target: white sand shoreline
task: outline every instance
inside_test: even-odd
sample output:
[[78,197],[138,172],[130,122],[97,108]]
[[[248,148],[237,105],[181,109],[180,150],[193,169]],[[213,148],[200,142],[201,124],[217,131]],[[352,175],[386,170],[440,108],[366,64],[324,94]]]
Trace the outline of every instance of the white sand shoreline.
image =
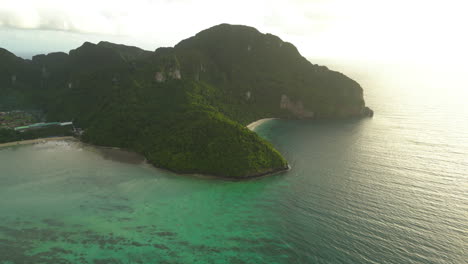
[[249,130],[254,131],[255,129],[255,128],[268,121],[273,120],[280,119],[278,118],[263,118],[265,119],[260,119],[251,123],[246,126]]
[[13,142],[9,142],[1,144],[0,143],[0,148],[5,147],[33,144],[46,142],[49,141],[68,140],[76,139],[75,138],[71,136],[67,136],[65,137],[56,137],[42,138],[30,140],[17,141]]

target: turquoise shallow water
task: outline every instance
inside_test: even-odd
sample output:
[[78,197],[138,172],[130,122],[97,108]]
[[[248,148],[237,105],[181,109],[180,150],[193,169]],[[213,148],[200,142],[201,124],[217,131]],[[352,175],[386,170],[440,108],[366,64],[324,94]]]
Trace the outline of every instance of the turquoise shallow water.
[[[397,83],[384,74],[375,74],[371,80],[362,68],[352,73],[364,86],[369,85],[367,100],[376,111],[375,119],[327,122],[273,120],[258,127],[257,132],[272,142],[291,163],[291,171],[246,182],[234,182],[176,175],[131,159],[125,160],[92,147],[69,141],[48,142],[34,145],[0,149],[0,263],[210,263],[447,263],[464,264],[468,258],[468,135],[468,117],[463,98],[452,93],[438,94],[426,84],[408,80]],[[427,88],[424,94],[418,92],[417,87]]]

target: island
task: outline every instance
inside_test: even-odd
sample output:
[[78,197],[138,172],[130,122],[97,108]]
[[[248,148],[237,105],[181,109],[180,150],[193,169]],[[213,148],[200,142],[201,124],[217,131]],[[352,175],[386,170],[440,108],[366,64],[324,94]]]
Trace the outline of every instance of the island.
[[[169,48],[159,48],[154,51],[147,51],[140,48],[104,42],[95,44],[87,42],[68,53],[59,52],[34,56],[31,60],[25,60],[0,47],[0,112],[15,109],[32,109],[43,112],[45,122],[73,122],[74,127],[80,127],[80,140],[95,145],[123,148],[142,154],[154,166],[180,173],[201,174],[240,179],[255,177],[288,169],[288,163],[271,144],[246,127],[249,123],[266,118],[305,119],[335,119],[358,118],[372,116],[374,112],[365,105],[362,88],[357,82],[340,73],[310,62],[299,53],[295,46],[271,34],[264,34],[252,27],[237,25],[221,24],[205,30]],[[0,137],[17,139],[22,137],[21,132],[5,129],[0,129]]]

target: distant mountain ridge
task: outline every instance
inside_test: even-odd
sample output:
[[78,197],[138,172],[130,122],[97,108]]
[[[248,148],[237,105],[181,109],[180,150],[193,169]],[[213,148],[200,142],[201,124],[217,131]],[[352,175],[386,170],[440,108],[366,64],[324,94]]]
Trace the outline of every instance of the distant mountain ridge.
[[363,101],[363,91],[359,84],[342,74],[311,63],[301,56],[294,46],[270,34],[263,34],[252,27],[222,24],[203,31],[171,48],[159,48],[153,52],[134,47],[104,42],[93,44],[88,42],[68,53],[53,53],[35,56],[30,60],[24,60],[15,56],[4,49],[0,49],[0,108],[32,108],[45,110],[48,118],[55,121],[74,120],[77,125],[85,129],[83,140],[94,144],[127,148],[143,154],[156,166],[182,173],[198,173],[229,177],[242,178],[262,175],[287,168],[287,162],[270,144],[244,127],[247,123],[266,117],[295,118],[347,118],[368,116],[374,114]]

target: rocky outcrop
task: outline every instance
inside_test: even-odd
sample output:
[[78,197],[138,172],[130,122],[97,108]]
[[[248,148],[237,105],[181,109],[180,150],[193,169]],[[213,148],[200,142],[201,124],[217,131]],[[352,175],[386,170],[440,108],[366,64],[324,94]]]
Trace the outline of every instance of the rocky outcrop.
[[251,99],[251,91],[247,91],[246,94],[246,99],[247,101]]
[[374,111],[368,107],[365,107],[363,108],[361,113],[362,117],[373,117],[374,115]]
[[284,109],[290,111],[295,117],[300,118],[312,118],[314,117],[314,113],[304,108],[302,101],[298,100],[297,102],[292,101],[288,96],[283,94],[281,97],[280,104],[280,109]]
[[[177,70],[172,70],[167,73],[167,76],[173,79],[180,80],[182,77],[181,73],[179,69],[175,69]],[[161,83],[166,81],[166,75],[163,71],[159,71],[155,73],[154,78],[156,82]]]
[[163,72],[156,72],[155,75],[155,80],[159,83],[163,82],[165,81],[165,77]]
[[180,80],[182,77],[181,73],[179,69],[176,69],[172,71],[169,71],[168,75],[172,78],[175,79]]

